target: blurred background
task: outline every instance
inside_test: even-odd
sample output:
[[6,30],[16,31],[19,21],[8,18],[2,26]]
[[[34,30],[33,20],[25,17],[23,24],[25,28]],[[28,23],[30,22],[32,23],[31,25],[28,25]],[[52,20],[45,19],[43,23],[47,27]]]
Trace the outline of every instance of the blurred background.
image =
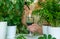
[[[56,26],[60,26],[60,0],[0,0],[0,20],[1,22],[6,21],[7,21],[8,25],[11,26],[16,25],[17,27],[17,31],[16,29],[17,32],[15,33],[20,34],[18,33],[23,34],[21,33],[26,34],[28,34],[28,31],[26,25],[25,26],[22,22],[23,17],[26,13],[28,14],[30,13],[24,12],[25,9],[28,9],[26,8],[24,9],[25,4],[27,7],[31,7],[30,8],[32,12],[32,15],[34,18],[35,19],[34,22],[39,24],[40,25],[49,25]],[[28,11],[29,10],[27,10],[27,11]],[[24,22],[24,21],[23,20],[23,22]]]

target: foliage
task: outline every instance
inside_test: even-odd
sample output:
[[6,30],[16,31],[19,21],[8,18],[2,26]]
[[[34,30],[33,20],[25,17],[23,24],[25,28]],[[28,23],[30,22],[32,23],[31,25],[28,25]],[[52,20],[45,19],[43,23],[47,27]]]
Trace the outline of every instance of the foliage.
[[19,33],[22,34],[28,34],[29,32],[29,31],[26,26],[22,25],[24,26],[20,26],[20,28],[18,25]]
[[27,39],[22,35],[21,35],[16,38],[17,39]]
[[[24,11],[24,0],[0,0],[0,21],[7,21],[8,22],[8,25],[16,25],[17,26],[17,33],[20,33],[20,30],[22,34],[22,31],[24,31],[25,34],[27,31],[25,30],[26,28],[25,28],[22,30],[23,27],[23,25],[21,21],[22,20],[23,11]],[[24,27],[25,27],[25,26]]]
[[60,26],[60,15],[59,17],[60,13],[60,0],[47,0],[44,2],[38,2],[38,4],[42,6],[41,9],[33,11],[34,14],[34,12],[39,14],[41,16],[41,20],[39,21],[43,21],[44,18],[48,23],[50,23],[51,26]]
[[[37,38],[40,39],[55,39],[57,38],[53,37],[49,34],[50,35],[42,34],[44,35]],[[24,35],[20,35],[16,38],[19,39],[26,39]]]
[[48,37],[45,33],[42,38],[41,36],[37,39],[57,39],[54,37],[52,37],[49,33]]
[[0,11],[2,15],[2,16],[4,19],[4,21],[6,21],[11,25],[16,25],[20,23],[22,14],[23,13],[24,1],[22,0],[21,1],[17,0],[15,4],[11,1],[9,0],[1,0],[0,3],[1,1],[0,7]]
[[2,7],[3,9],[3,4],[2,0],[0,0],[0,21],[4,21],[3,12]]

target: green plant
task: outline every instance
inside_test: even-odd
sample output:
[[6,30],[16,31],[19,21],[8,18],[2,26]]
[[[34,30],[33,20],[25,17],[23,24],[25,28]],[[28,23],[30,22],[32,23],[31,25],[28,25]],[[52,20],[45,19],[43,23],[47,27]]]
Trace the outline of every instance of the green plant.
[[[22,13],[23,13],[24,1],[23,0],[20,1],[19,0],[17,0],[15,4],[12,1],[9,0],[1,0],[0,2],[2,3],[0,4],[0,11],[2,16],[1,18],[3,17],[4,18],[4,21],[7,21],[9,24],[11,24],[11,25],[16,25],[18,23],[18,21],[20,21],[21,18],[20,18]],[[22,2],[22,3],[21,2]],[[20,5],[21,4],[21,5]],[[21,10],[20,10],[21,9]],[[9,22],[10,22],[10,23]]]
[[0,14],[0,22],[3,21],[4,21],[4,16],[3,18],[1,11]]
[[56,38],[51,36],[50,34],[48,35],[44,34],[42,38],[41,36],[37,39],[56,39]]
[[55,39],[57,38],[53,38],[51,39]]
[[[22,17],[22,13],[23,13],[24,1],[22,0],[20,1],[19,0],[16,0],[16,3],[15,4],[12,1],[9,1],[9,0],[8,1],[5,1],[5,5],[6,7],[3,7],[6,8],[6,11],[5,12],[6,12],[5,20],[8,22],[9,25],[18,25],[18,24],[21,24],[21,17]],[[20,4],[22,4],[20,5]],[[8,6],[8,7],[7,7]]]
[[44,39],[44,37],[40,37],[37,39]]
[[[60,23],[59,23],[60,21],[59,22],[57,22],[58,21],[58,19],[60,19],[60,18],[57,18],[60,17],[60,16],[59,16],[60,14],[59,12],[60,12],[60,4],[58,4],[59,3],[59,0],[56,1],[56,0],[51,0],[51,1],[48,0],[44,8],[48,10],[46,10],[47,11],[46,13],[44,16],[46,15],[46,17],[48,20],[47,20],[52,26],[60,26]],[[48,15],[46,15],[48,13]],[[59,15],[57,15],[58,13]],[[58,12],[56,13],[56,12]],[[46,6],[47,6],[47,7]]]
[[47,36],[49,37],[47,38],[52,39],[52,36],[50,35]]
[[4,2],[1,0],[0,1],[0,21],[4,21],[4,17],[3,16],[4,12],[3,14],[3,8],[2,10]]
[[21,35],[16,38],[17,39],[27,39],[22,35]]
[[36,12],[37,15],[37,12],[40,16],[41,20],[39,21],[43,21],[44,18],[51,26],[56,26],[54,27],[59,26],[60,26],[60,15],[59,17],[60,13],[60,0],[47,0],[44,2],[38,2],[38,4],[42,6],[39,10],[32,11],[34,12],[32,13]]
[[[43,34],[43,36],[41,36],[37,39],[56,39],[56,38],[51,36],[49,33],[49,35]],[[26,39],[24,36],[26,35],[21,35],[16,38],[18,39]]]
[[45,34],[44,33],[44,38],[47,39],[47,35]]
[[[0,0],[0,21],[7,21],[8,23],[8,25],[16,25],[17,27],[17,33],[22,33],[22,32],[25,33],[27,32],[26,27],[21,23],[23,22],[21,22],[24,9],[24,0],[14,0],[16,1],[8,0]],[[24,29],[24,27],[25,27],[25,28]],[[23,31],[24,31],[25,32],[23,32]]]

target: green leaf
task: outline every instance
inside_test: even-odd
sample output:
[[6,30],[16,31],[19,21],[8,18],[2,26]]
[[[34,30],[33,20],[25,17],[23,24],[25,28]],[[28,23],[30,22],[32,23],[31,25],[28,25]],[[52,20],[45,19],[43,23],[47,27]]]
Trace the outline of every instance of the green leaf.
[[47,35],[46,34],[42,35],[44,36],[44,39],[47,39]]
[[49,33],[48,38],[48,39],[52,39],[52,37]]
[[51,39],[55,39],[57,38],[53,38]]
[[40,37],[37,39],[44,39],[44,37]]

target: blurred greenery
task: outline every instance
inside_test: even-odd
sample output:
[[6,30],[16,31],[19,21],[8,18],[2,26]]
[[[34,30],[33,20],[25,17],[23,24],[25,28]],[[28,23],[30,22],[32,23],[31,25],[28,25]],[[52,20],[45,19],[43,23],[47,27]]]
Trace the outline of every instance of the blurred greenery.
[[[39,36],[38,39],[57,39],[54,37],[51,36],[53,35],[47,34],[49,35],[43,34],[43,36]],[[26,39],[25,35],[21,34],[23,35],[20,35],[16,38],[19,39]],[[27,37],[28,37],[28,36],[27,35]]]
[[16,38],[17,39],[27,39],[22,35],[21,35]]
[[49,34],[50,35],[43,34],[42,38],[41,36],[37,39],[57,39],[55,37],[51,37],[53,36]]
[[58,27],[60,26],[60,0],[47,0],[44,2],[40,2],[39,0],[38,4],[42,7],[41,8],[33,11],[33,13],[40,15],[40,21],[39,22],[43,21],[44,18],[51,26]]
[[[8,25],[16,25],[17,27],[17,33],[26,33],[24,34],[28,33],[28,31],[25,25],[23,25],[21,21],[22,21],[22,17],[24,9],[24,4],[25,4],[24,0],[12,0],[14,1],[10,0],[0,0],[0,21],[7,21],[8,23]],[[43,21],[44,18],[47,22],[48,22],[53,26],[60,26],[60,0],[47,0],[44,2],[38,2],[38,4],[42,6],[41,9],[34,10],[33,13],[36,15],[40,15],[40,16],[41,20],[40,18],[39,22]],[[27,5],[29,6],[34,0],[29,0],[32,2],[27,1]]]
[[[38,39],[57,39],[55,37],[51,37],[53,36],[49,34],[50,35],[43,34],[43,36],[39,36]],[[22,34],[23,35],[19,35],[19,36],[15,38],[18,39],[27,39],[25,38],[29,36],[27,36]],[[33,36],[33,38],[34,38],[34,37]]]
[[7,21],[8,23],[8,25],[16,25],[17,27],[17,33],[27,33],[27,29],[26,26],[23,25],[21,21],[22,21],[22,17],[24,9],[24,0],[12,0],[14,1],[10,0],[0,0],[0,21]]

